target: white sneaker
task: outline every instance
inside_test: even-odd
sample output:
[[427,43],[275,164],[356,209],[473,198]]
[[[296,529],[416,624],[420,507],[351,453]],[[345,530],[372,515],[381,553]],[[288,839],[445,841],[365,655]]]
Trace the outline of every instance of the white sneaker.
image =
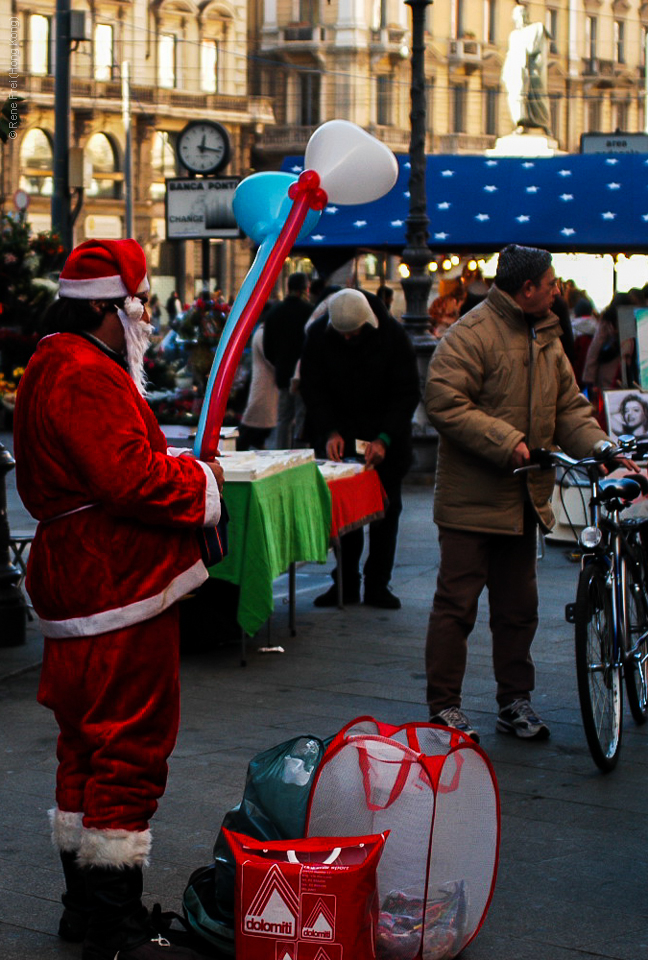
[[479,737],[478,733],[471,725],[465,713],[458,706],[451,706],[440,711],[436,714],[430,717],[430,723],[454,728],[465,734],[475,742],[479,744]]

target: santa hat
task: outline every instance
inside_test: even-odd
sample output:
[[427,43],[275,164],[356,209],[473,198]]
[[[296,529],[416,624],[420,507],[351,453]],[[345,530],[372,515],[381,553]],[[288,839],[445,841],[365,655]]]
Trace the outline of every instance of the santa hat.
[[150,288],[146,274],[146,259],[143,249],[134,239],[108,240],[91,239],[77,246],[68,257],[59,277],[59,297],[91,300],[124,298],[148,292]]

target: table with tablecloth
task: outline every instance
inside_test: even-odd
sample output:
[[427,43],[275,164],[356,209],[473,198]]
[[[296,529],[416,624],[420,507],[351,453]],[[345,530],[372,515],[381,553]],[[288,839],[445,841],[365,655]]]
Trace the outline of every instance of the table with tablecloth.
[[331,521],[331,493],[315,462],[311,461],[263,478],[245,482],[224,482],[223,496],[230,516],[228,528],[229,554],[221,563],[209,570],[211,576],[237,584],[240,588],[237,619],[246,634],[253,636],[273,612],[272,584],[275,578],[288,570],[292,563],[300,561],[325,562],[329,548]]
[[325,562],[330,546],[335,547],[343,533],[381,517],[384,512],[385,495],[377,473],[373,471],[360,472],[347,477],[326,481],[315,462],[311,461],[269,476],[247,481],[225,481],[223,495],[230,517],[228,528],[229,551],[227,557],[209,571],[212,577],[235,584],[240,588],[237,620],[246,635],[253,636],[273,613],[273,580],[283,573],[290,570],[289,600],[291,628],[294,624],[294,565],[298,562]]

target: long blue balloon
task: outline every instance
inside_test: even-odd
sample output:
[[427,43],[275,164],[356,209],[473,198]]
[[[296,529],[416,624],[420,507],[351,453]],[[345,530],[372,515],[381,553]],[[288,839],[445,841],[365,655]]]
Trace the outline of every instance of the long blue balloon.
[[[219,341],[207,384],[193,449],[196,457],[200,457],[210,402],[229,341],[255,288],[292,207],[292,202],[288,195],[288,189],[298,178],[292,174],[280,172],[265,172],[252,175],[241,182],[236,189],[233,202],[234,215],[240,227],[249,238],[260,245],[252,265],[235,299]],[[307,237],[319,220],[320,212],[310,210],[297,240]]]

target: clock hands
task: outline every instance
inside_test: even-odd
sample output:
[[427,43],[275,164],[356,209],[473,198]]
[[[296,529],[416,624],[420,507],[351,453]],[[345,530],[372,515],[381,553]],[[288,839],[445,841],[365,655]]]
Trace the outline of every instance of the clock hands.
[[215,148],[203,145],[200,148],[202,153],[203,152],[205,151],[222,153],[222,149],[221,147]]

